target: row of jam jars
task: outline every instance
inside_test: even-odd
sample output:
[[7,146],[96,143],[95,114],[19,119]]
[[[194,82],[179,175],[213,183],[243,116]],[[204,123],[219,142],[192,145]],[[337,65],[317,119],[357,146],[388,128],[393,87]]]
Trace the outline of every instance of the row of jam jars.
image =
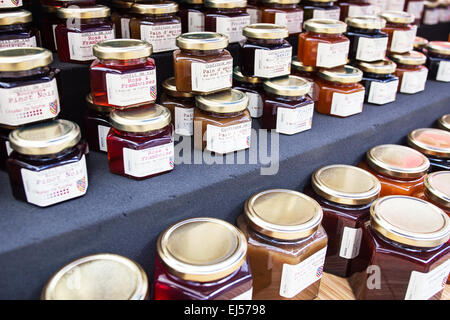
[[302,0],[300,5],[304,11],[304,21],[311,19],[323,19],[340,20],[340,8],[336,5],[336,1],[322,0]]
[[13,11],[0,11],[0,48],[27,47],[39,47],[41,44],[40,34],[39,30],[32,25],[32,13],[26,10],[20,9]]
[[387,52],[391,53],[406,53],[413,50],[415,37],[417,32],[417,26],[413,25],[414,20],[414,16],[408,13],[400,11],[387,11],[379,14],[380,17],[386,20],[386,24],[384,28],[383,27],[381,31],[389,35]]
[[428,43],[426,48],[427,60],[426,65],[429,70],[428,78],[434,80],[446,82],[450,82],[450,42],[438,41],[432,41]]
[[430,167],[429,172],[444,170],[450,171],[450,132],[444,130],[431,128],[420,128],[410,132],[408,136],[408,145],[422,153],[430,160]]
[[304,13],[302,9],[298,6],[299,0],[263,0],[263,5],[261,11],[261,22],[274,24],[286,27],[291,35],[299,34],[302,30],[303,18]]
[[393,54],[389,55],[389,58],[396,63],[397,67],[395,71],[395,75],[399,78],[398,92],[403,93],[410,94],[414,94],[425,90],[426,83],[428,74],[428,70],[425,65],[426,60],[426,56],[422,53],[417,51],[412,51],[402,54]]
[[371,4],[369,0],[345,0],[338,3],[340,10],[340,20],[345,21],[347,17],[374,16],[377,12],[375,6]]

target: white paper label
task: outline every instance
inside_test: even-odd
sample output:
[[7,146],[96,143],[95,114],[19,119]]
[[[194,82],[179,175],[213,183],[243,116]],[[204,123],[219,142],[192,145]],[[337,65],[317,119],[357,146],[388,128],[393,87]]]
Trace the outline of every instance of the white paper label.
[[357,51],[356,55],[356,59],[362,61],[371,62],[385,59],[387,47],[388,41],[388,37],[380,38],[373,38],[359,37]]
[[330,19],[339,20],[340,16],[340,10],[339,8],[337,9],[328,10],[324,9],[314,9],[313,12],[313,18],[316,19]]
[[216,32],[224,34],[228,36],[230,43],[238,42],[246,38],[242,34],[242,29],[250,24],[250,15],[229,18],[231,17],[216,17]]
[[286,48],[271,50],[257,49],[255,50],[254,67],[254,76],[258,77],[267,78],[272,78],[291,74],[290,73],[292,56],[292,47],[288,47],[290,48]]
[[4,0],[0,1],[0,7],[1,9],[12,8],[21,7],[23,4],[22,0]]
[[149,25],[140,25],[141,36],[141,40],[144,40],[152,44],[153,48],[153,52],[160,52],[169,51],[177,49],[176,43],[176,39],[181,33],[181,23],[177,23],[173,24]]
[[58,26],[57,24],[53,24],[52,27],[53,40],[55,48],[56,50],[57,48],[56,33],[55,31],[57,26]]
[[389,11],[403,11],[404,9],[405,4],[405,0],[390,0],[386,1],[386,10]]
[[110,127],[105,126],[101,125],[98,125],[98,129],[99,149],[102,151],[107,152],[107,136],[110,130]]
[[348,7],[348,17],[352,17],[368,15],[373,15],[376,13],[376,9],[375,6],[371,5],[364,5],[366,6],[360,5],[354,5],[350,4]]
[[121,27],[121,37],[125,39],[131,38],[130,31],[130,19],[128,18],[122,18],[120,19]]
[[115,37],[113,28],[110,30],[78,33],[74,32],[68,32],[68,40],[70,55],[70,59],[78,61],[86,61],[93,60],[96,58],[93,54],[93,46],[99,42],[107,40],[114,39]]
[[284,264],[283,265],[280,288],[280,296],[287,298],[292,298],[315,282],[320,280],[322,276],[327,247],[325,247],[303,261],[296,265]]
[[247,291],[231,299],[232,300],[252,300],[253,288],[252,288]]
[[423,273],[416,271],[412,271],[411,274],[407,290],[405,297],[405,300],[428,300],[440,291],[444,289],[449,275],[450,269],[450,260],[448,260],[442,264],[431,271],[427,273]]
[[248,8],[247,6],[247,12],[250,16],[250,24],[260,23],[261,21],[261,11],[260,9],[252,8]]
[[303,17],[303,11],[296,11],[294,12],[287,12],[289,13],[281,12],[276,12],[275,15],[275,24],[287,27],[288,30],[290,34],[294,33],[298,33],[302,31]]
[[363,105],[365,92],[364,90],[359,92],[348,94],[344,94],[335,92],[333,93],[331,110],[331,114],[334,115],[344,117],[356,114],[362,112]]
[[391,42],[390,51],[398,53],[410,52],[409,51],[413,50],[414,41],[416,36],[417,28],[418,27],[414,26],[413,29],[406,31],[397,30],[393,32],[392,40]]
[[44,207],[84,195],[88,187],[88,178],[85,157],[84,155],[80,161],[36,172],[26,169],[21,169],[21,173],[26,197],[28,202],[39,206]]
[[422,13],[424,8],[424,1],[409,1],[407,7],[407,12],[413,14],[416,19],[420,19],[422,17]]
[[352,259],[358,256],[359,254],[362,236],[362,228],[357,228],[344,227],[342,238],[341,240],[340,253],[339,252],[340,257],[347,259]]
[[374,81],[371,82],[368,97],[368,102],[370,103],[382,105],[388,103],[395,101],[398,88],[398,82],[400,81],[396,80],[385,83]]
[[309,104],[301,107],[295,108],[287,108],[279,107],[277,110],[277,115],[276,132],[290,135],[294,134],[311,129],[314,109],[314,102]]
[[336,44],[324,43],[319,43],[318,46],[317,53],[316,66],[321,67],[330,68],[347,64],[347,59],[348,55],[350,42],[345,40],[344,42],[334,43]]
[[13,150],[10,145],[9,141],[5,141],[5,145],[7,156],[9,156],[12,152]]
[[428,73],[428,69],[423,69],[419,71],[408,72],[404,72],[403,75],[401,82],[400,92],[402,93],[406,93],[413,94],[424,90],[425,89],[425,85],[427,78]]
[[179,135],[188,136],[192,136],[193,134],[193,124],[194,108],[187,108],[175,107],[175,122],[174,120],[175,126],[175,133]]
[[56,79],[52,79],[51,81],[24,86],[15,87],[6,89],[0,87],[0,123],[13,126],[16,126],[29,123],[54,118],[59,114],[60,108],[60,103]]
[[263,101],[261,95],[254,93],[250,92],[246,92],[247,95],[249,99],[249,103],[247,108],[249,111],[252,118],[258,118],[262,116],[263,110]]
[[192,91],[209,92],[228,88],[232,86],[233,59],[229,59],[220,61],[207,63],[195,62],[191,62],[191,77]]
[[436,80],[441,81],[449,82],[450,80],[450,61],[447,61],[441,60],[439,64],[438,70],[437,73]]
[[36,38],[37,37],[33,36],[29,38],[16,39],[4,40],[0,40],[0,48],[7,48],[26,47],[36,47],[37,45]]
[[251,133],[251,121],[239,124],[225,127],[220,127],[208,124],[207,126],[206,139],[206,150],[220,154],[224,154],[249,148],[250,147]]
[[439,23],[440,19],[440,14],[439,10],[429,10],[425,9],[424,13],[423,24],[428,25],[433,25]]
[[174,168],[174,142],[166,144],[141,150],[135,150],[127,148],[123,148],[124,170],[125,174],[136,177],[143,177],[171,170]]
[[189,11],[188,14],[188,32],[201,32],[205,31],[205,17],[203,13],[199,12]]

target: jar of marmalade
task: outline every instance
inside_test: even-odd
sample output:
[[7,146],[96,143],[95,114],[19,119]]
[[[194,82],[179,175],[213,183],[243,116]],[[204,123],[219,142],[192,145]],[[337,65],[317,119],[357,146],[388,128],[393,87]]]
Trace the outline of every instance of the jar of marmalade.
[[302,31],[303,17],[303,10],[297,6],[300,0],[262,0],[263,4],[262,9],[262,17],[261,19],[263,23],[269,23],[277,25],[286,27],[290,35],[298,34]]
[[335,5],[335,1],[323,0],[304,0],[300,2],[304,12],[304,21],[311,19],[325,19],[340,20],[340,10],[339,6]]
[[402,93],[413,94],[425,90],[425,86],[428,74],[428,69],[424,65],[426,61],[426,57],[423,53],[416,51],[412,51],[405,54],[392,54],[388,57],[397,64],[395,75],[399,78],[400,82],[399,86],[398,91]]
[[86,100],[87,110],[84,119],[86,138],[90,151],[107,152],[107,141],[106,139],[111,127],[109,114],[110,114],[111,109],[102,105],[98,105],[93,102],[91,92],[86,96]]
[[9,156],[13,150],[10,146],[9,139],[9,135],[12,130],[8,128],[6,128],[0,127],[0,170],[6,170],[6,166],[7,160]]
[[262,21],[262,8],[261,10],[262,4],[262,0],[248,0],[247,2],[247,6],[246,10],[249,15],[250,15],[250,24],[261,23]]
[[247,108],[252,118],[260,118],[263,113],[263,79],[256,77],[250,77],[244,76],[241,72],[238,66],[234,68],[233,75],[233,89],[235,89],[244,92],[247,96],[249,100],[248,106]]
[[56,52],[57,48],[55,30],[57,26],[61,21],[57,16],[57,11],[58,7],[54,6],[42,6],[43,14],[41,18],[41,22],[40,32],[42,39],[42,46],[52,51],[52,52]]
[[345,21],[347,17],[353,17],[372,16],[376,15],[376,10],[375,6],[371,4],[369,0],[344,0],[340,1],[338,5],[340,9],[340,20]]
[[417,26],[419,24],[422,18],[423,11],[424,9],[424,5],[425,1],[423,0],[406,0],[404,11],[413,15],[415,19],[414,22]]
[[441,116],[438,120],[438,127],[441,129],[448,131],[450,131],[450,114],[448,114]]
[[414,15],[404,12],[399,12],[387,11],[382,13],[378,15],[387,21],[385,26],[382,30],[383,32],[388,34],[389,38],[388,45],[388,51],[392,53],[406,53],[413,50],[414,42],[417,30],[417,27],[411,24],[414,22]]
[[0,12],[0,48],[29,47],[35,47],[40,46],[40,37],[39,30],[32,26],[32,13],[21,9],[16,11],[4,11]]
[[439,5],[439,1],[425,1],[424,4],[422,23],[424,25],[434,25],[439,23],[440,21],[440,11],[438,7]]
[[247,243],[245,237],[241,231],[227,222],[218,219],[206,217],[199,217],[185,220],[174,224],[161,233],[157,241],[157,254],[155,263],[154,282],[154,300],[252,300],[252,277],[247,260]]
[[438,171],[431,173],[427,174],[424,181],[424,189],[418,192],[413,196],[420,198],[429,202],[437,206],[443,210],[449,217],[450,215],[450,171],[446,170],[447,171]]
[[19,8],[23,6],[23,1],[21,0],[13,0],[11,1],[4,1],[0,2],[0,10],[7,10]]
[[133,16],[131,12],[131,8],[135,2],[133,1],[114,0],[110,3],[114,11],[113,11],[111,15],[111,21],[113,22],[115,30],[115,34],[116,38],[124,38],[126,39],[131,38],[130,25],[130,21]]
[[427,46],[426,49],[428,57],[426,65],[429,70],[429,78],[434,80],[446,82],[450,82],[450,42],[440,41],[430,41]]
[[414,50],[417,51],[421,52],[425,54],[426,54],[426,46],[428,45],[429,41],[426,39],[425,38],[416,36],[415,38],[414,45]]
[[292,59],[291,65],[292,75],[297,76],[309,81],[311,85],[310,91],[308,94],[311,99],[315,102],[318,100],[319,89],[318,87],[315,83],[317,68],[312,66],[307,66],[303,65],[300,61],[299,62],[296,56]]
[[193,32],[201,32],[205,31],[205,15],[204,11],[205,11],[203,4],[205,0],[182,0],[179,5],[180,9],[178,14],[181,20],[182,26],[182,33]]

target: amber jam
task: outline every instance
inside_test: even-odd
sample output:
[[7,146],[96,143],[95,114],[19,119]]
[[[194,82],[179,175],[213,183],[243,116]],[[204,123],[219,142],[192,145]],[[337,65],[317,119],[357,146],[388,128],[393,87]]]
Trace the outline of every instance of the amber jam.
[[248,106],[247,108],[252,118],[260,118],[263,113],[263,79],[256,77],[250,77],[244,76],[241,72],[238,66],[234,68],[233,75],[233,89],[245,92],[249,100]]
[[0,170],[6,170],[6,162],[8,157],[11,153],[12,152],[12,148],[10,146],[9,139],[9,135],[12,130],[5,128],[0,127]]
[[340,8],[334,3],[337,1],[321,0],[302,0],[300,5],[304,11],[304,21],[311,19],[327,19],[340,20]]
[[308,95],[311,85],[309,81],[296,76],[289,76],[265,81],[264,86],[265,94],[263,99],[264,103],[264,109],[261,124],[263,129],[274,129],[279,133],[291,135],[311,129],[314,110],[314,102],[310,99]]
[[382,12],[379,16],[387,21],[385,26],[382,30],[383,32],[388,34],[389,38],[388,43],[388,51],[392,53],[405,53],[413,50],[414,42],[417,30],[417,27],[411,24],[414,20],[414,16],[408,13],[404,12],[399,12],[385,11],[387,12]]
[[439,23],[440,22],[440,18],[439,1],[433,1],[435,2],[429,1],[425,1],[424,4],[423,14],[422,17],[421,24],[426,25],[435,25]]
[[90,151],[107,152],[107,144],[106,139],[108,134],[111,127],[109,114],[111,109],[103,106],[94,104],[92,100],[92,96],[90,92],[86,97],[87,110],[84,119],[86,139]]
[[438,128],[442,129],[443,130],[450,131],[450,114],[446,114],[442,116],[438,119]]
[[154,300],[252,300],[252,277],[247,260],[247,243],[245,237],[241,231],[227,222],[218,219],[206,217],[199,217],[181,221],[171,226],[161,233],[157,241],[157,252],[154,275]]
[[374,16],[377,13],[375,5],[371,4],[369,0],[344,0],[339,2],[338,6],[340,7],[340,20],[343,21],[348,17]]
[[51,6],[65,7],[74,6],[91,6],[96,4],[96,0],[40,0],[40,1],[42,5]]
[[32,13],[21,9],[16,11],[6,11],[0,12],[0,48],[29,47],[35,47],[40,46],[40,37],[39,30],[32,26]]
[[93,46],[99,42],[115,38],[113,23],[108,20],[110,13],[110,8],[100,5],[95,6],[62,8],[58,9],[57,16],[64,21],[55,28],[58,56],[62,62],[67,62],[85,64],[91,63],[96,58],[93,54]]
[[317,68],[312,66],[307,66],[303,65],[300,61],[299,62],[296,56],[292,58],[291,67],[291,71],[292,75],[298,76],[309,81],[311,85],[310,91],[308,94],[311,99],[312,99],[315,103],[318,99],[319,90],[317,84],[315,84]]
[[48,281],[41,294],[41,300],[146,300],[149,296],[149,287],[147,275],[141,266],[134,261],[122,256],[114,254],[102,253],[83,257],[73,261],[66,265],[54,274]]
[[88,187],[88,179],[85,155],[87,151],[86,143],[81,141],[81,134],[78,125],[67,120],[55,120],[47,122],[23,127],[11,132],[9,136],[10,146],[14,151],[10,154],[7,165],[13,194],[15,198],[41,207],[45,207],[84,195]]
[[232,82],[233,59],[229,51],[225,49],[228,44],[228,40],[225,35],[212,32],[198,32],[183,34],[177,38],[176,43],[180,49],[173,52],[175,79],[177,90],[184,92],[191,92],[197,94],[207,94],[231,88]]
[[349,39],[342,34],[347,30],[347,25],[343,22],[336,20],[312,19],[304,23],[305,32],[299,35],[298,48],[298,59],[304,66],[313,66],[327,68],[332,68],[338,66],[346,65],[348,56],[350,43]]
[[297,6],[300,0],[263,0],[262,13],[261,19],[263,23],[269,23],[278,25],[286,27],[291,35],[297,34],[302,31],[303,17],[303,10]]
[[52,119],[58,116],[60,109],[60,103],[56,76],[60,70],[49,67],[53,60],[52,53],[46,48],[19,48],[5,49],[0,51],[0,102],[0,126],[9,127],[15,127],[26,124]]
[[429,70],[429,79],[446,82],[450,82],[450,42],[438,41],[432,41],[427,45],[426,49],[428,57],[426,64]]
[[244,212],[237,220],[237,224],[247,237],[248,245],[248,255],[253,278],[253,300],[312,300],[317,296],[323,271],[327,246],[327,235],[320,224],[323,214],[320,205],[313,199],[297,191],[282,189],[271,189],[255,194],[248,199],[244,206]]
[[246,11],[250,16],[250,24],[261,23],[262,21],[262,8],[261,10],[262,4],[262,0],[248,0],[247,2],[247,6]]
[[8,1],[2,1],[0,4],[0,10],[7,10],[19,8],[23,6],[23,1],[21,0],[10,0]]
[[376,177],[364,170],[353,166],[336,164],[320,168],[313,173],[311,180],[311,186],[306,187],[304,192],[316,200],[321,205],[323,212],[322,226],[325,230],[329,240],[324,270],[325,271],[341,277],[350,277],[354,272],[361,271],[354,262],[360,251],[362,236],[362,230],[365,222],[369,220],[369,209],[371,204],[379,195],[381,187]]
[[176,50],[176,39],[182,32],[181,19],[175,15],[178,10],[178,4],[170,1],[160,1],[162,2],[150,3],[137,3],[132,6],[131,11],[135,15],[130,22],[131,38],[144,40],[150,43],[153,47],[153,53]]
[[251,126],[252,122],[250,114],[247,109],[249,99],[245,93],[234,89],[224,91],[209,95],[196,97],[196,108],[194,112],[194,147],[199,150],[205,150],[220,154],[224,154],[246,149],[250,147],[251,133]]
[[425,86],[428,74],[428,69],[424,65],[426,61],[426,57],[423,53],[416,51],[411,51],[404,54],[392,54],[388,57],[397,64],[395,74],[399,79],[400,83],[398,88],[398,92],[404,93],[411,94],[417,93],[425,90]]
[[229,37],[229,42],[232,43],[238,42],[244,39],[242,31],[246,26],[250,24],[250,16],[246,11],[247,0],[205,0],[204,6],[206,7],[205,20],[205,31],[211,31],[223,34]]
[[339,117],[347,117],[362,112],[365,95],[365,87],[360,83],[363,75],[362,71],[352,66],[347,65],[345,66],[327,70],[327,69],[318,70],[316,83],[319,89],[319,96],[318,100],[315,104],[316,112]]
[[58,7],[52,6],[42,6],[43,14],[40,23],[41,23],[40,32],[42,40],[42,46],[52,51],[52,52],[56,52],[57,48],[55,30],[57,26],[61,21],[57,16],[57,11]]
[[152,49],[151,45],[144,41],[132,39],[117,39],[115,40],[109,40],[98,43],[93,47],[93,55],[98,58],[91,64],[90,69],[91,90],[94,103],[100,105],[119,109],[123,109],[146,103],[154,103],[157,97],[156,74],[155,62],[150,56]]
[[173,127],[169,110],[163,106],[157,105],[152,105],[122,110],[113,110],[110,115],[112,128],[107,137],[107,144],[109,168],[112,173],[139,180],[148,178],[172,171],[174,167],[174,150]]
[[281,27],[274,24],[263,23],[259,24],[255,24],[245,27],[242,34],[246,37],[246,41],[241,42],[240,54],[241,58],[241,71],[245,76],[265,78],[268,79],[288,75],[290,74],[292,54],[292,46],[285,39],[288,35],[288,31],[286,27]]
[[429,42],[428,40],[422,37],[420,37],[416,36],[414,42],[414,50],[417,51],[421,52],[425,54],[426,54],[426,48]]
[[131,38],[130,27],[130,19],[134,16],[131,12],[131,8],[134,3],[134,1],[113,0],[111,4],[113,11],[111,15],[111,21],[113,22],[115,30],[115,34],[116,38],[122,38],[126,39]]
[[193,136],[193,120],[195,105],[195,96],[190,93],[182,92],[178,91],[175,85],[175,80],[173,77],[165,80],[162,85],[163,89],[163,93],[160,99],[160,103],[170,111],[172,120],[175,130],[175,134],[186,136]]
[[178,15],[181,19],[182,27],[182,33],[193,32],[201,32],[205,31],[205,10],[203,4],[205,0],[182,0],[179,6],[180,8]]
[[361,162],[358,166],[368,171],[377,177],[381,184],[381,189],[380,196],[395,195],[402,195],[409,196],[422,189],[425,175],[429,169],[430,163],[428,159],[419,152],[411,148],[399,145],[387,144],[373,147],[366,154],[366,158],[365,162]]
[[448,241],[450,236],[450,219],[442,210],[432,204],[417,198],[402,196],[388,196],[376,200],[372,205],[370,211],[370,221],[363,230],[363,240],[359,256],[355,259],[363,265],[363,271],[353,275],[350,282],[354,293],[357,299],[368,300],[417,300],[440,299],[443,290],[450,270],[450,245]]

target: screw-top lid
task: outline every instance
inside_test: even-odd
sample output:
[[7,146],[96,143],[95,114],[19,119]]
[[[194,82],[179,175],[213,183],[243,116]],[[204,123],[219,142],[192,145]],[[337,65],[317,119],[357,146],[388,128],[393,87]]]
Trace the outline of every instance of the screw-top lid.
[[222,34],[213,32],[191,32],[189,33],[185,33],[181,35],[176,38],[176,44],[179,48],[183,49],[192,50],[216,50],[226,48],[228,45],[229,41],[228,37]]
[[439,171],[427,174],[424,181],[424,192],[428,199],[429,199],[434,203],[440,206],[450,210],[450,171]]
[[167,94],[171,96],[176,97],[192,98],[195,96],[191,93],[187,92],[182,92],[177,90],[176,85],[175,79],[176,78],[172,77],[167,79],[163,82],[162,86]]
[[151,3],[135,3],[131,8],[131,12],[142,14],[151,14],[155,15],[160,14],[165,14],[174,13],[178,12],[178,5],[176,2],[168,1],[157,1],[159,2]]
[[333,82],[344,83],[346,84],[357,83],[361,81],[363,76],[363,72],[357,68],[349,65],[344,65],[346,66],[337,67],[330,69],[320,69],[317,73],[320,77],[326,80]]
[[145,41],[134,39],[113,39],[104,41],[98,43],[93,46],[93,53],[97,58],[102,59],[122,60],[137,59],[147,57],[152,54],[152,45]]
[[426,61],[426,56],[422,53],[418,51],[411,51],[406,53],[400,54],[390,54],[389,57],[390,59],[399,64],[410,65],[423,65]]
[[203,110],[218,113],[231,113],[244,111],[247,107],[249,101],[247,95],[243,92],[239,90],[233,89],[223,91],[207,95],[200,96],[196,96],[196,103],[197,107]]
[[280,39],[285,38],[289,36],[289,32],[286,27],[274,24],[266,23],[256,23],[245,27],[243,30],[243,35],[248,38],[261,39]]
[[0,26],[6,26],[10,25],[19,24],[30,23],[32,20],[32,13],[26,10],[20,9],[19,10],[0,12]]
[[422,37],[420,37],[416,36],[414,42],[414,49],[416,49],[420,50],[426,47],[429,42],[428,40]]
[[386,24],[386,20],[383,19],[375,16],[356,16],[354,17],[350,17],[346,18],[345,22],[346,22],[348,26],[357,28],[362,29],[369,29],[371,30],[376,29],[380,29],[384,28]]
[[65,8],[59,8],[57,12],[58,17],[63,19],[74,18],[83,19],[104,18],[110,16],[110,8],[102,5],[95,5],[93,6],[88,6],[84,7],[72,6]]
[[110,115],[111,125],[118,130],[128,132],[146,132],[161,129],[170,124],[171,120],[171,116],[170,112],[167,108],[157,104],[152,105],[120,110],[116,109],[112,111]]
[[442,41],[430,41],[427,46],[428,51],[439,54],[446,55],[450,55],[450,42]]
[[41,67],[45,67],[49,65],[53,62],[53,57],[52,53],[48,50],[43,48],[35,47],[24,47],[20,48],[10,48],[0,49],[0,72],[20,71],[24,71],[33,69]]
[[310,19],[305,22],[304,23],[304,29],[307,31],[318,33],[333,34],[337,34],[345,32],[347,29],[347,24],[341,21],[332,19]]
[[448,114],[441,116],[438,120],[438,124],[439,128],[443,129],[444,130],[450,131],[450,114]]
[[359,61],[357,64],[358,68],[364,72],[367,72],[377,74],[381,74],[385,75],[394,73],[396,69],[396,65],[393,61],[386,59],[374,62],[365,62]]
[[390,23],[403,24],[408,24],[414,22],[415,18],[413,14],[407,12],[401,11],[387,11],[379,13],[379,16],[384,19],[388,22]]
[[305,95],[310,92],[311,87],[311,83],[307,80],[303,78],[297,76],[289,75],[289,76],[271,79],[264,82],[264,90],[270,93],[281,96],[301,96]]
[[420,128],[413,131],[409,133],[408,138],[408,144],[413,148],[427,155],[431,156],[435,156],[441,158],[450,158],[450,132],[444,130],[431,128]]
[[224,8],[228,9],[237,8],[244,8],[248,5],[246,0],[205,0],[204,5],[205,7],[210,8]]

